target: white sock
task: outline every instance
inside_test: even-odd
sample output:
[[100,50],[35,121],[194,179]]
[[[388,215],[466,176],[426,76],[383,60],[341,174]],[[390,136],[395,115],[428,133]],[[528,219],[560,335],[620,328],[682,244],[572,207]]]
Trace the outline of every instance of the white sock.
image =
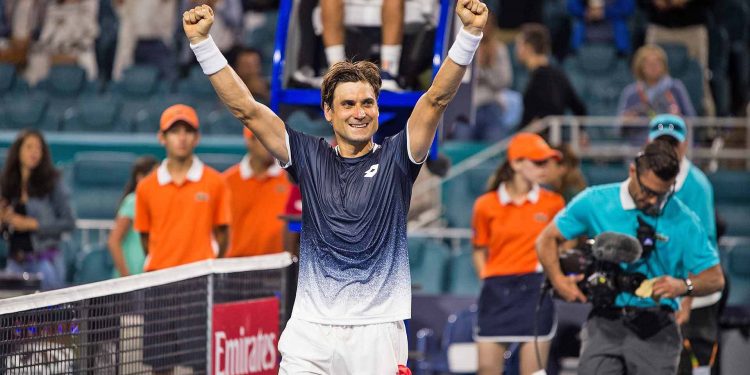
[[336,63],[346,60],[344,44],[340,44],[331,46],[325,48],[325,53],[329,67]]
[[402,49],[402,45],[382,45],[380,53],[381,63],[381,68],[386,71],[392,76],[394,77],[398,76],[399,71],[399,67]]

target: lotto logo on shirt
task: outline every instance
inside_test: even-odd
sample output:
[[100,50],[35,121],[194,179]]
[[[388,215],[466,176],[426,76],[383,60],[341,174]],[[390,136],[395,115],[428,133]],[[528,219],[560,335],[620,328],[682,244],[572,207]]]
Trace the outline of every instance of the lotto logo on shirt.
[[379,164],[374,164],[376,165],[373,165],[365,172],[364,177],[370,178],[374,177],[378,170],[379,166]]
[[215,375],[268,374],[277,374],[277,344],[279,333],[279,301],[275,298],[265,298],[256,300],[232,303],[218,304],[214,306],[213,311],[212,331],[213,349],[212,362]]
[[195,198],[196,202],[207,202],[209,199],[209,194],[205,192],[198,192],[197,194],[196,192]]

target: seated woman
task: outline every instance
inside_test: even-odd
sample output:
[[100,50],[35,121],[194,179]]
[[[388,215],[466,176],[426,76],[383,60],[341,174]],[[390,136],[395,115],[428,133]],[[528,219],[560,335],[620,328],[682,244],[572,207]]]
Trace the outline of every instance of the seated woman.
[[75,227],[75,220],[69,200],[69,194],[63,185],[61,175],[53,166],[49,149],[41,133],[35,130],[25,130],[20,132],[8,151],[7,159],[0,184],[0,220],[4,237],[8,240],[9,250],[6,272],[20,274],[27,272],[41,275],[43,291],[65,287],[65,279],[60,248],[61,237],[63,233],[72,231]]
[[[651,118],[657,114],[668,113],[688,117],[696,116],[696,112],[690,100],[687,90],[681,80],[670,77],[666,53],[657,45],[645,45],[637,50],[633,59],[632,72],[637,81],[624,88],[621,94],[618,107],[618,115],[629,118],[636,117],[644,117]],[[624,130],[624,135],[638,144],[642,144],[646,142],[647,126],[648,120],[645,120],[642,128]]]

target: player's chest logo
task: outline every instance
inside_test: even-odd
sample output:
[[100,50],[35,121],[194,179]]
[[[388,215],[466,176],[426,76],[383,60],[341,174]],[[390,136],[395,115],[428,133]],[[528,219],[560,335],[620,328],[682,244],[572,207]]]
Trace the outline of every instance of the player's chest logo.
[[378,170],[379,166],[379,164],[374,164],[365,172],[364,177],[369,178],[370,178],[374,177]]

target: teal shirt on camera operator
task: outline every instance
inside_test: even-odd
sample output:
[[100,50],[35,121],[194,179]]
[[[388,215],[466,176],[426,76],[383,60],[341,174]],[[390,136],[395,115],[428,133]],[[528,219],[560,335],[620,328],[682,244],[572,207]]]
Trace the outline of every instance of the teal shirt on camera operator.
[[[629,180],[624,182],[597,186],[589,188],[578,194],[555,218],[555,223],[562,235],[569,240],[584,235],[593,238],[600,233],[608,231],[636,236],[639,216],[656,230],[656,247],[648,259],[641,259],[631,264],[622,263],[621,267],[628,272],[641,272],[649,279],[666,275],[683,279],[688,277],[688,273],[697,274],[720,263],[718,253],[706,234],[697,216],[675,196],[671,197],[666,203],[659,217],[648,216],[638,210],[627,188]],[[656,307],[658,302],[651,298],[641,298],[629,293],[623,292],[617,295],[615,306]],[[658,303],[670,307],[675,311],[679,309],[678,299],[661,299]]]

